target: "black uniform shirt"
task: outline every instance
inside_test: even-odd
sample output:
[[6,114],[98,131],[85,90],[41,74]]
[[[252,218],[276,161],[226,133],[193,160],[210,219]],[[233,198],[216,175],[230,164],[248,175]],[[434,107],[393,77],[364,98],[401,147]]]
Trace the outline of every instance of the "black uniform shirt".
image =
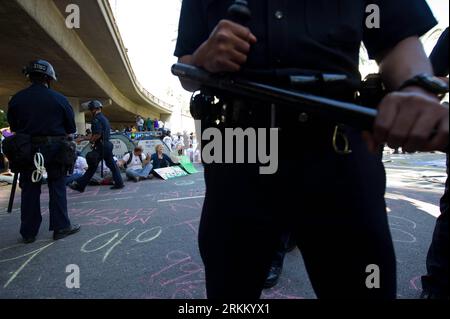
[[94,118],[92,122],[92,128],[91,126],[92,134],[101,134],[102,136],[103,141],[109,141],[110,137],[110,130],[111,132],[110,124],[108,120],[103,113],[98,113]]
[[443,33],[439,39],[438,42],[430,55],[430,59],[436,76],[444,77],[449,75],[449,29],[447,28]]
[[[258,43],[253,46],[246,66],[253,69],[282,68],[298,68],[326,72],[342,73],[360,79],[358,68],[361,40],[365,43],[371,57],[375,58],[409,36],[422,35],[437,24],[425,0],[249,0],[249,7],[252,13],[252,18],[249,27],[258,39]],[[227,9],[234,2],[231,0],[184,0],[181,11],[178,40],[175,52],[176,57],[192,54],[207,39],[214,28],[221,19],[227,18]],[[367,29],[366,24],[366,7],[370,4],[376,4],[380,7],[381,24],[379,29]]]
[[75,133],[76,129],[73,110],[67,99],[61,94],[40,84],[33,84],[28,88],[23,90],[18,93],[10,100],[9,104],[7,117],[12,132],[28,134],[34,136],[62,136]]

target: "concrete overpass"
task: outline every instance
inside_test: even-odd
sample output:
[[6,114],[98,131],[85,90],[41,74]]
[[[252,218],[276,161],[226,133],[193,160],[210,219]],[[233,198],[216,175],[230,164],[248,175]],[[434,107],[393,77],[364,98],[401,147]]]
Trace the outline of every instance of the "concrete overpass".
[[[0,64],[0,107],[6,109],[9,98],[18,91],[27,86],[26,78],[21,74],[22,67],[31,60],[41,58],[52,62],[58,74],[59,80],[53,87],[68,97],[75,111],[77,126],[80,132],[84,132],[86,116],[81,107],[82,103],[93,98],[109,102],[110,105],[103,110],[115,126],[134,122],[135,115],[160,119],[164,121],[169,120],[172,112],[172,106],[160,100],[151,94],[140,85],[134,74],[110,7],[107,0],[9,0],[0,2]],[[80,9],[80,28],[69,29],[66,25],[66,9],[69,4],[77,4]]]

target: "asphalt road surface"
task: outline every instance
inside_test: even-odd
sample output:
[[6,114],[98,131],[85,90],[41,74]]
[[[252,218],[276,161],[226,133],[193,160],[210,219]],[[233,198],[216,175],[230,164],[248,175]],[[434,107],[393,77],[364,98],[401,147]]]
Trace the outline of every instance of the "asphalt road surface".
[[[108,187],[89,187],[85,193],[79,194],[69,190],[69,211],[72,222],[82,224],[82,232],[57,242],[52,240],[52,233],[48,231],[48,191],[43,187],[42,201],[43,221],[37,242],[27,245],[18,243],[20,236],[18,232],[20,220],[20,190],[16,197],[13,213],[7,215],[6,210],[10,190],[9,186],[0,187],[0,298],[162,298],[166,299],[205,298],[204,272],[197,246],[197,236],[200,214],[205,192],[204,177],[201,173],[169,181],[153,180],[137,183],[127,183],[127,187],[120,191],[110,191]],[[438,203],[444,189],[445,173],[445,156],[441,154],[417,154],[413,155],[392,155],[385,158],[388,175],[387,201],[392,234],[395,245],[398,265],[398,298],[418,298],[420,294],[420,276],[425,273],[425,260],[436,218],[439,213]],[[263,298],[280,299],[316,298],[304,269],[300,252],[296,249],[286,256],[285,267],[279,283],[275,288],[264,291]],[[65,280],[74,272],[70,265],[76,265],[80,271],[80,288],[67,289]]]

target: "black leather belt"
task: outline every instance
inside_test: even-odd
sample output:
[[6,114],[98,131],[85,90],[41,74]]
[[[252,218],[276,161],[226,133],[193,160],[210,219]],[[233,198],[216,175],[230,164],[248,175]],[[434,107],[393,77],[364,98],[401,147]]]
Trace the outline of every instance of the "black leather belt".
[[[300,104],[298,108],[279,104],[262,103],[258,101],[254,101],[237,99],[231,99],[225,102],[226,107],[223,110],[222,118],[223,122],[226,126],[244,127],[269,127],[287,129],[298,129],[300,125],[305,129],[316,129],[319,127],[333,127],[337,124],[333,118],[327,118],[322,115],[315,114],[314,112],[303,112]],[[342,101],[355,102],[355,93],[349,92],[338,96],[322,95]]]

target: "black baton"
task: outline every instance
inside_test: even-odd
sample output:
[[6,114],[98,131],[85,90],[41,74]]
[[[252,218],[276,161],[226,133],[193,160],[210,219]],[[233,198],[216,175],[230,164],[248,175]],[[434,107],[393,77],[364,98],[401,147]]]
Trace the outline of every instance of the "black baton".
[[202,69],[190,65],[177,63],[172,66],[172,73],[180,78],[200,83],[202,88],[211,90],[216,94],[231,94],[267,103],[267,102],[289,107],[297,108],[303,111],[317,114],[331,119],[336,122],[348,125],[357,129],[367,130],[371,131],[378,111],[375,109],[355,104],[318,96],[297,91],[289,90],[269,85],[246,80],[227,74],[226,75],[212,74]]
[[16,173],[14,175],[10,197],[7,211],[8,213],[12,213],[12,210],[15,196],[16,188],[17,188],[18,176],[20,174]]

